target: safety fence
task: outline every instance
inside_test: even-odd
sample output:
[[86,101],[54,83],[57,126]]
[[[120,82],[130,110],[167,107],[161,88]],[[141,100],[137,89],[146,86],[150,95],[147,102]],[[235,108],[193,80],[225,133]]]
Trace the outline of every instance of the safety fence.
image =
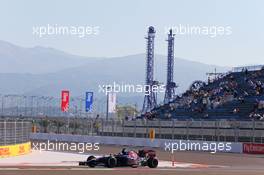
[[12,145],[29,142],[30,139],[29,136],[31,132],[32,127],[32,123],[31,121],[17,120],[0,120],[0,146],[11,145]]
[[147,120],[136,120],[130,121],[109,119],[111,120],[88,118],[42,118],[40,119],[35,119],[34,125],[36,128],[36,132],[43,133],[69,134],[76,135],[101,136],[129,137],[138,138],[148,138],[154,133],[154,138],[165,139],[197,140],[208,141],[238,142],[260,143],[264,143],[264,121],[240,121],[218,120],[214,121],[202,120],[155,120],[151,121]]

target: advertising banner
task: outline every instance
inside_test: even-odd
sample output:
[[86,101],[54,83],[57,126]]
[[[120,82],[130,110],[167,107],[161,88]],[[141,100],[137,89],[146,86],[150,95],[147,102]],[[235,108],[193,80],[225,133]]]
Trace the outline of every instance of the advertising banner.
[[247,143],[243,143],[243,153],[256,154],[264,154],[264,144]]
[[30,152],[31,150],[31,143],[29,142],[25,143],[21,143],[21,144],[10,145],[0,146],[0,158],[6,157],[15,156],[26,154]]
[[67,112],[69,108],[69,91],[65,90],[64,89],[61,93],[61,111],[63,112]]
[[86,112],[92,112],[93,102],[93,92],[86,92],[85,109]]

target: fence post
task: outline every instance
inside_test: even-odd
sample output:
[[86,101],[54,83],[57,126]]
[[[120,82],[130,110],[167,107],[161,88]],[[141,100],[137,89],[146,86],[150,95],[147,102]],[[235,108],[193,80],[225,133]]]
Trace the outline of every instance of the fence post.
[[143,138],[148,138],[148,121],[150,120],[146,120],[146,124],[145,137]]
[[124,123],[124,119],[120,120],[122,121],[122,136],[124,137],[125,136]]
[[114,121],[113,118],[111,124],[112,122],[112,129],[111,136],[114,136]]
[[[261,141],[259,142],[263,143],[264,132],[261,132]],[[262,122],[262,129],[264,129],[264,122]]]
[[90,123],[91,127],[91,136],[93,136],[93,120],[92,118]]
[[217,139],[216,140],[217,136],[217,132],[218,126],[217,127],[217,122],[215,119],[214,124],[214,135],[212,135],[212,141],[216,141]]
[[252,130],[252,141],[254,144],[255,140],[255,120],[253,118],[252,125],[253,125]]
[[[28,122],[29,127],[28,125],[27,129],[28,127],[27,134],[27,140],[30,140],[30,135],[32,128],[32,123],[30,122]],[[29,131],[28,132],[28,130],[29,130]]]
[[102,119],[101,122],[101,135],[100,133],[101,136],[104,135],[104,119]]
[[[262,132],[261,135],[261,143],[263,143],[264,132]],[[263,122],[262,125],[263,126]],[[263,129],[264,129],[264,128],[263,128]]]
[[134,120],[134,139],[136,136],[136,127],[137,129],[136,125],[137,127],[136,123],[137,125],[136,120]]
[[175,121],[176,120],[172,119],[172,137],[170,138],[174,139],[175,125]]
[[187,118],[186,126],[187,124],[186,131],[186,140],[189,140],[189,125],[190,123],[188,119]]
[[161,139],[162,138],[161,133],[161,120],[160,118],[158,122],[159,128],[159,139]]
[[240,121],[237,121],[236,132],[235,142],[238,142],[239,135],[240,131],[239,133],[240,129]]
[[21,123],[22,133],[21,139],[22,137],[22,141],[24,141],[24,132],[23,134],[24,130],[24,124],[22,119]]
[[70,134],[70,116],[67,116],[67,120],[68,130],[68,134]]
[[217,141],[221,140],[220,139],[220,123],[221,122],[217,121],[217,134],[216,132],[217,136]]
[[234,135],[234,140],[232,141],[235,141],[236,135],[236,123],[237,122],[233,121],[233,128],[232,128],[234,132],[233,131]]
[[17,130],[16,123],[16,119],[14,122],[14,141],[16,145],[16,139],[17,133],[16,135]]
[[204,127],[204,123],[203,120],[204,122],[203,118],[200,122],[201,132],[201,137],[203,141],[204,139],[204,130],[203,125]]
[[6,120],[4,120],[4,145],[6,145]]
[[55,127],[57,127],[56,132],[58,135],[59,133],[60,128],[59,123],[59,119],[58,119],[56,120],[55,121],[57,126]]

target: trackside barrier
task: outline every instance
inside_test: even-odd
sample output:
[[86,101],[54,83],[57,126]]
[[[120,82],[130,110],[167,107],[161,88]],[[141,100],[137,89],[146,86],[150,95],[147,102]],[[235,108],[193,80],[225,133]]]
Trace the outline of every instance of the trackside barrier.
[[247,143],[243,143],[243,153],[254,154],[264,154],[264,144]]
[[0,146],[0,158],[9,157],[15,156],[22,155],[29,153],[30,153],[31,149],[31,143],[29,142],[25,143],[21,143],[21,144],[10,145]]
[[99,136],[72,135],[68,134],[59,134],[37,133],[31,133],[30,135],[30,139],[33,140],[38,140],[63,142],[90,143],[98,143],[102,145],[111,145],[132,146],[149,147],[165,149],[166,145],[170,144],[174,144],[174,145],[182,143],[197,144],[205,144],[209,145],[214,144],[218,144],[220,143],[226,145],[227,143],[230,147],[231,148],[227,150],[223,150],[217,149],[217,153],[218,152],[243,153],[243,144],[241,143],[227,142],[219,142],[203,141],[181,140],[160,139],[156,139],[152,140],[148,138],[143,138],[121,137]]

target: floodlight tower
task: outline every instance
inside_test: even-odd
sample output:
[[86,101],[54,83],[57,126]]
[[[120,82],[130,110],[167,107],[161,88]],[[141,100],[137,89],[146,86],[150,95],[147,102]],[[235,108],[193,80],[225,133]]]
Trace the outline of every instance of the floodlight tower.
[[168,39],[165,41],[168,41],[168,48],[167,65],[167,79],[165,95],[164,99],[164,103],[168,103],[173,100],[175,93],[175,88],[177,87],[175,82],[173,82],[174,66],[174,33],[173,35],[172,30],[171,28],[168,35]]
[[154,73],[154,45],[155,31],[154,27],[150,26],[148,29],[148,34],[145,38],[147,41],[147,50],[146,73],[146,83],[145,94],[142,112],[143,113],[149,112],[152,109],[157,105],[156,97],[156,93],[154,92],[153,91],[153,85],[156,85],[156,83],[157,82],[153,81]]

